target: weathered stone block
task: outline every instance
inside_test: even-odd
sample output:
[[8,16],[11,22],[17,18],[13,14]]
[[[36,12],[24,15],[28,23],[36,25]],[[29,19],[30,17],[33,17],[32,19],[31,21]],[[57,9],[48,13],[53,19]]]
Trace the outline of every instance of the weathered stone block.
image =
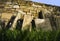
[[36,27],[37,30],[43,29],[42,30],[46,31],[50,30],[51,32],[52,28],[49,22],[49,19],[35,19]]

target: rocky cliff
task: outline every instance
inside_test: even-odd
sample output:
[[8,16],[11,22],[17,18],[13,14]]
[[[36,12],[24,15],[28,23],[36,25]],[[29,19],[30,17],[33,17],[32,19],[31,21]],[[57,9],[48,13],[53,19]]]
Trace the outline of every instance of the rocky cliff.
[[[26,18],[29,18],[27,17],[25,18],[25,16],[22,14],[25,13],[25,15],[33,16],[33,19],[45,19],[46,22],[44,22],[38,26],[42,25],[44,29],[44,27],[50,27],[51,28],[52,25],[53,29],[58,29],[60,27],[60,23],[59,20],[60,20],[60,7],[59,6],[52,6],[53,5],[43,4],[43,3],[32,2],[32,1],[22,1],[20,0],[20,1],[13,1],[13,2],[0,2],[0,12],[2,13],[0,14],[1,20],[5,20],[7,22],[6,24],[8,23],[9,20],[10,20],[11,16],[15,15],[17,17],[19,16],[18,13],[21,13],[22,15],[21,16],[22,16],[22,19],[26,20]],[[30,20],[30,22],[27,19],[28,23],[30,23],[32,19],[31,18],[29,19]],[[21,17],[17,18],[17,20]],[[49,24],[49,26],[47,26],[47,24]],[[38,23],[35,24],[38,25]],[[14,23],[17,21],[13,22]],[[19,10],[21,10],[20,12]],[[23,23],[25,23],[25,21]],[[45,26],[43,26],[43,25],[45,25]],[[21,11],[23,11],[21,12]],[[44,24],[42,25],[42,24]],[[18,15],[18,16],[17,15]],[[40,21],[39,21],[40,22]],[[46,24],[46,25],[45,24]],[[58,27],[58,28],[57,27]]]

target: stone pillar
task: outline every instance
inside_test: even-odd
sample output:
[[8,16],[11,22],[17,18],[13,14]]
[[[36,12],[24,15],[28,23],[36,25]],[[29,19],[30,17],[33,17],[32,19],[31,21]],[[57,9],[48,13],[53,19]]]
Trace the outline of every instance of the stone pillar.
[[28,14],[24,16],[23,27],[22,25],[22,30],[26,30],[30,28],[30,24],[33,18],[34,17],[29,14]]
[[16,28],[17,20],[22,18],[22,15],[26,14],[22,11],[20,10],[19,10],[15,19],[11,28],[10,29],[12,30]]

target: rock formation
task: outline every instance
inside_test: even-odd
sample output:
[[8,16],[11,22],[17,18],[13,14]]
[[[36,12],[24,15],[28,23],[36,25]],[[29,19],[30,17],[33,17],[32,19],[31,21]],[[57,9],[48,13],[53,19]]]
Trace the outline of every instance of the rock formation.
[[[16,17],[14,20],[12,25],[10,29],[12,29],[16,28],[17,20],[19,19],[23,19],[22,31],[23,29],[27,29],[29,26],[29,28],[33,26],[31,26],[31,21],[34,20],[36,25],[36,28],[40,27],[39,28],[44,30],[48,29],[46,30],[53,30],[54,29],[55,30],[60,28],[60,21],[59,23],[60,15],[60,8],[59,10],[60,7],[58,6],[54,6],[41,3],[34,2],[30,1],[23,1],[19,0],[21,1],[10,2],[12,1],[6,2],[0,2],[0,6],[1,10],[0,8],[1,15],[0,13],[1,17],[1,20],[5,20],[6,22],[6,26],[9,20],[10,20],[11,16],[15,15]],[[27,26],[28,25],[28,27],[24,27]],[[2,8],[1,9],[1,7],[2,7]],[[4,9],[4,10],[3,11],[3,9]],[[54,24],[54,25],[53,26],[53,24]],[[56,25],[56,26],[55,27],[55,25]]]

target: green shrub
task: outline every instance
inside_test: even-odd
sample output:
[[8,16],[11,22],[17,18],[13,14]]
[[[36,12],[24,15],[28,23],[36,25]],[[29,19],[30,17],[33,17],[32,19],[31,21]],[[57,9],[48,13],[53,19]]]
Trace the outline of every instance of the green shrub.
[[37,31],[33,30],[31,32],[27,31],[23,31],[15,30],[14,31],[8,30],[0,30],[0,41],[60,41],[60,31],[49,31],[45,32],[40,30],[41,31]]

